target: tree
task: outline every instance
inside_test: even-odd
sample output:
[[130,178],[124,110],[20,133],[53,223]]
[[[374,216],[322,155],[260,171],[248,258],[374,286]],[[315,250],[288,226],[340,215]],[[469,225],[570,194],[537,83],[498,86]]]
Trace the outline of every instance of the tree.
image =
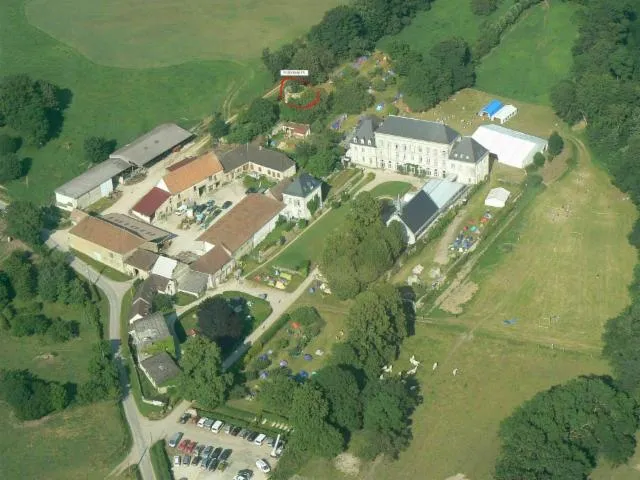
[[56,317],[51,323],[47,330],[47,334],[49,335],[53,342],[58,343],[66,342],[70,339],[78,336],[78,329],[77,322],[67,321]]
[[563,80],[554,86],[550,93],[551,102],[554,110],[559,117],[571,124],[579,121],[582,117],[577,104],[576,95],[576,85],[573,81],[567,80]]
[[471,0],[471,8],[472,12],[476,15],[483,16],[488,16],[496,10],[498,6],[498,0]]
[[37,287],[39,296],[45,301],[49,302],[62,301],[66,300],[68,284],[72,277],[72,273],[66,263],[64,255],[60,255],[58,251],[52,251],[40,264],[38,270],[38,282]]
[[559,155],[562,151],[564,146],[564,142],[561,136],[555,131],[553,131],[548,140],[548,151],[551,156],[555,156]]
[[91,136],[86,138],[85,139],[83,145],[85,159],[91,163],[96,164],[106,160],[115,149],[115,141],[111,141],[99,136]]
[[349,223],[353,226],[353,231],[357,238],[362,239],[368,235],[368,230],[372,225],[381,224],[381,218],[382,204],[370,192],[366,191],[361,193],[355,197],[350,206],[348,217]]
[[287,416],[292,404],[293,396],[295,391],[298,386],[296,382],[288,375],[289,372],[285,370],[279,370],[266,381],[261,386],[259,397],[267,410],[282,416]]
[[290,409],[289,418],[294,427],[294,431],[291,436],[290,443],[296,449],[303,451],[309,451],[324,458],[331,458],[342,452],[344,445],[344,439],[338,430],[327,422],[329,411],[329,404],[319,388],[311,383],[306,383],[295,390]]
[[316,194],[312,199],[307,202],[307,207],[312,216],[313,216],[318,209],[320,205],[320,197]]
[[69,401],[68,396],[63,394],[60,390],[65,388],[54,382],[47,382],[34,375],[27,370],[8,370],[0,372],[0,398],[7,402],[14,411],[19,420],[32,420],[40,418],[58,409],[65,408]]
[[336,89],[333,93],[332,103],[332,107],[335,112],[340,114],[345,113],[350,114],[359,113],[365,110],[373,104],[374,98],[368,91],[368,82],[362,76],[355,79],[336,83]]
[[309,158],[306,164],[306,170],[313,175],[319,177],[325,177],[334,170],[339,158],[333,151],[320,151]]
[[222,373],[221,355],[220,348],[213,342],[204,337],[200,336],[189,337],[183,345],[181,361],[182,372],[179,383],[184,397],[195,401],[204,408],[211,409],[215,408],[224,402],[228,391],[232,383],[232,375]]
[[316,84],[324,82],[329,78],[329,74],[333,68],[337,65],[334,54],[328,49],[321,45],[312,44],[298,49],[292,58],[290,64],[290,68],[299,68],[309,70],[309,80],[312,84]]
[[502,422],[500,429],[502,444],[501,452],[496,464],[495,476],[498,480],[518,478],[539,478],[586,479],[596,464],[596,460],[601,457],[615,464],[623,464],[633,454],[636,444],[634,435],[638,427],[637,404],[625,393],[617,391],[608,380],[596,377],[582,377],[539,393],[519,407],[513,414]]
[[605,331],[603,335],[603,356],[609,361],[616,378],[624,389],[635,396],[640,393],[640,302],[634,302],[627,310],[618,316],[611,319],[605,324]]
[[334,54],[336,58],[343,59],[347,57],[350,51],[350,47],[353,41],[364,33],[364,24],[357,10],[348,6],[338,6],[326,12],[321,22],[313,27],[311,29],[308,35],[309,41],[313,44],[327,49]]
[[539,168],[543,167],[546,161],[545,155],[540,152],[536,152],[534,156],[533,161],[534,165]]
[[267,99],[258,98],[251,102],[247,110],[241,114],[239,121],[242,123],[249,123],[256,126],[258,133],[263,133],[269,131],[278,120],[278,105],[272,101]]
[[349,340],[357,352],[358,358],[369,378],[376,378],[380,373],[380,367],[396,359],[399,352],[400,345],[407,334],[407,321],[399,292],[391,285],[384,284],[375,287],[358,295],[349,311],[347,322]]
[[75,278],[69,282],[68,295],[68,303],[76,305],[81,305],[89,300],[89,296],[84,284],[79,278]]
[[226,136],[229,132],[230,126],[225,120],[219,112],[213,114],[213,118],[209,126],[209,132],[214,140],[218,140],[221,138]]
[[14,153],[8,153],[0,155],[0,182],[7,182],[21,177],[23,172],[22,163],[19,157]]
[[51,320],[42,315],[36,314],[23,314],[13,318],[11,332],[13,336],[20,337],[38,335],[45,335],[51,325]]
[[171,295],[156,293],[152,299],[152,312],[158,312],[169,313],[174,310],[174,297]]
[[89,360],[88,368],[90,379],[78,388],[78,396],[81,402],[86,403],[110,399],[118,399],[120,395],[120,390],[117,367],[115,366],[110,342],[102,340],[93,345],[92,350],[92,354]]
[[244,322],[242,316],[236,314],[230,306],[226,298],[220,295],[205,299],[199,306],[197,312],[198,326],[201,333],[211,340],[215,341],[220,347],[224,351],[231,349],[242,336],[244,329]]
[[14,292],[17,297],[26,299],[30,298],[34,295],[36,287],[36,271],[31,262],[27,252],[19,250],[14,250],[4,262],[3,267],[11,283]]
[[327,366],[318,371],[317,375],[313,376],[313,381],[319,385],[329,403],[329,420],[335,425],[352,432],[360,428],[362,424],[361,414],[360,391],[356,377],[353,373],[340,366]]
[[9,135],[5,134],[0,134],[0,155],[3,155],[17,152],[21,145],[21,141],[20,137],[13,137]]
[[44,217],[42,209],[27,201],[14,201],[6,209],[7,228],[6,229],[7,234],[15,237],[32,246],[41,245],[43,242],[41,231],[44,226]]
[[261,57],[264,64],[271,73],[274,81],[280,78],[280,71],[289,67],[292,59],[299,48],[300,47],[293,44],[285,44],[277,50],[272,53],[268,47],[264,49]]

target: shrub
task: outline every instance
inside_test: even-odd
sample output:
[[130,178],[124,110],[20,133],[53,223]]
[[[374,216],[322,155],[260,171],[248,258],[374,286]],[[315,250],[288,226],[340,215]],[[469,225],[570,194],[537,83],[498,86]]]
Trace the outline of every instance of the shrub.
[[247,370],[245,373],[246,380],[248,381],[252,381],[258,379],[259,375],[259,372],[255,370]]
[[533,159],[533,163],[538,167],[542,167],[544,164],[546,160],[544,155],[540,152],[536,152]]
[[276,345],[277,349],[282,350],[286,349],[290,344],[290,341],[288,337],[283,337],[279,339]]
[[249,393],[249,389],[243,384],[237,384],[233,386],[229,392],[229,398],[232,399],[243,399]]
[[302,218],[298,220],[297,225],[299,229],[305,229],[308,224],[308,220]]

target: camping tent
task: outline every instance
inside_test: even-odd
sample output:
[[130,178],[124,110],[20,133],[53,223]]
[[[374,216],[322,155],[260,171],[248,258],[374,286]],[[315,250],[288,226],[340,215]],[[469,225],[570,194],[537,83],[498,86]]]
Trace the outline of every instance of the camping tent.
[[497,208],[502,208],[505,206],[506,202],[510,195],[509,191],[501,187],[499,187],[491,190],[485,200],[484,205]]
[[492,154],[496,156],[499,163],[518,168],[523,168],[532,163],[535,153],[545,151],[547,147],[547,141],[543,139],[497,125],[491,124],[481,126],[473,133],[472,138],[478,142]]
[[503,124],[516,115],[518,111],[516,107],[512,105],[505,105],[497,112],[491,117],[491,120],[498,120],[502,124]]
[[482,108],[479,113],[479,116],[488,116],[489,118],[493,118],[493,115],[499,111],[503,107],[503,103],[498,100],[494,99]]

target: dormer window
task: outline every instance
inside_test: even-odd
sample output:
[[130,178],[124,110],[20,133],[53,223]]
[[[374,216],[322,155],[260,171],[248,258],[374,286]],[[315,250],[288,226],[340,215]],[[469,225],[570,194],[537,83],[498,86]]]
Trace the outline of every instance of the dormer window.
[[367,139],[369,140],[367,142],[369,146],[370,145],[372,144],[371,139]]
[[364,144],[364,139],[360,139],[360,143],[363,144]]
[[357,137],[353,137],[353,142],[356,142],[357,144]]

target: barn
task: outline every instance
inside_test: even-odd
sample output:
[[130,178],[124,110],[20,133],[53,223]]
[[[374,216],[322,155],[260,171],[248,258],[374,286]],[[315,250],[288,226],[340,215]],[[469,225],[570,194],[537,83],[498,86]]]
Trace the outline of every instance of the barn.
[[473,133],[472,138],[480,144],[496,157],[499,163],[521,169],[526,167],[533,162],[534,155],[539,152],[544,152],[547,148],[547,141],[543,139],[521,132],[513,130],[497,125],[490,124],[481,126]]

